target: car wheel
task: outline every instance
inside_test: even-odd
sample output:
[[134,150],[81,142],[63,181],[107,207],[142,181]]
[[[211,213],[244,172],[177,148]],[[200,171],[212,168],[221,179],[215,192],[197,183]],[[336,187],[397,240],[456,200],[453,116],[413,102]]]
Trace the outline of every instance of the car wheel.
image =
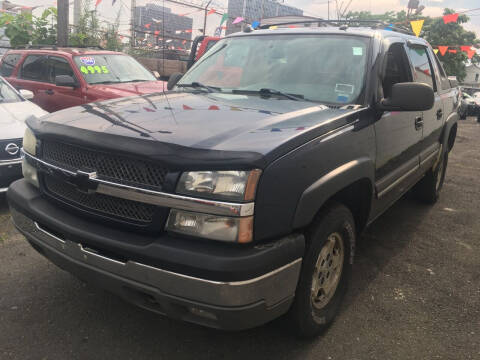
[[319,214],[310,229],[306,232],[307,244],[306,254],[304,258],[294,301],[288,315],[293,330],[297,336],[304,338],[314,337],[322,332],[330,325],[338,311],[346,290],[351,270],[350,255],[355,242],[355,225],[353,217],[348,208],[339,204],[334,204]]
[[448,152],[444,152],[441,160],[428,171],[422,180],[416,185],[414,190],[417,198],[423,202],[428,204],[432,204],[436,203],[439,197],[441,189],[442,189],[446,173],[448,162]]

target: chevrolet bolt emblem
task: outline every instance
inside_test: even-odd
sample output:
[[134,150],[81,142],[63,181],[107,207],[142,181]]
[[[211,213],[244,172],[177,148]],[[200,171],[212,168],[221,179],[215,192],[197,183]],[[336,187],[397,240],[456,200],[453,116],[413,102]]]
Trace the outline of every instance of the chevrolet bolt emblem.
[[78,191],[85,193],[94,193],[99,185],[89,180],[97,178],[96,172],[88,173],[78,170],[75,175],[69,177],[68,182],[76,187]]
[[5,147],[5,151],[9,154],[11,155],[15,155],[20,152],[18,151],[20,150],[19,146],[14,143],[10,143]]

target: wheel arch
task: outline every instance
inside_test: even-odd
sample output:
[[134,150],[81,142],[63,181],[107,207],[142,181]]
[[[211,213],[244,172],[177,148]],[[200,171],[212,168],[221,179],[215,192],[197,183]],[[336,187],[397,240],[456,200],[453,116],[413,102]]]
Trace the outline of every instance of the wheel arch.
[[369,218],[373,196],[374,188],[374,174],[375,168],[373,162],[367,158],[361,158],[349,162],[333,170],[320,178],[307,188],[303,193],[298,203],[294,219],[294,228],[302,228],[310,225],[317,215],[330,203],[335,202],[343,204],[352,212],[355,222],[357,233],[361,232],[367,224]]

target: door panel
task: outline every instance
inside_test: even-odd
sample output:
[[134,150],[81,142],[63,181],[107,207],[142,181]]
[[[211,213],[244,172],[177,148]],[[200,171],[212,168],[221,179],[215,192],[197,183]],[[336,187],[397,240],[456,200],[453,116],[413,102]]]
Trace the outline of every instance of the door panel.
[[[48,96],[47,111],[56,111],[85,103],[85,101],[80,83],[76,77],[69,62],[66,58],[54,56],[49,56],[48,60],[49,68],[49,81],[50,85],[46,92]],[[55,77],[59,75],[68,75],[76,79],[79,85],[75,88],[58,86],[55,85]]]
[[14,85],[18,90],[22,89],[31,90],[34,94],[32,101],[47,111],[48,96],[46,92],[49,86],[48,82],[48,73],[47,56],[38,54],[36,55],[30,55],[26,56],[22,63]]
[[[376,159],[376,183],[377,197],[381,198],[388,194],[389,198],[396,199],[412,184],[414,172],[419,169],[419,155],[421,151],[421,142],[423,134],[422,119],[422,112],[412,111],[414,112],[386,112],[375,124],[377,148]],[[397,83],[412,81],[411,68],[405,50],[405,44],[401,42],[392,44],[386,55],[386,64],[382,81],[383,96],[387,98],[391,95],[391,87]]]
[[438,142],[444,121],[444,111],[441,90],[441,85],[436,78],[436,72],[433,66],[426,47],[418,45],[413,45],[408,48],[408,54],[414,69],[414,81],[421,83],[424,83],[431,86],[435,93],[435,100],[433,108],[423,112],[423,128],[422,151],[427,157],[430,149],[438,150]]

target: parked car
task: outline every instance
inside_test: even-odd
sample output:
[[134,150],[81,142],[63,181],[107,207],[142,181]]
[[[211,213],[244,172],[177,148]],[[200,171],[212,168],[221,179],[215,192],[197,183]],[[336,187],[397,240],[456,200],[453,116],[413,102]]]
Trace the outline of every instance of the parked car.
[[10,183],[22,177],[20,150],[22,146],[22,140],[25,129],[25,120],[30,117],[41,117],[47,113],[36,105],[27,100],[34,96],[30,91],[26,90],[16,91],[4,78],[0,77],[0,193],[5,193]]
[[2,59],[0,67],[0,73],[17,89],[31,90],[34,94],[33,102],[49,112],[97,101],[130,96],[164,91],[164,82],[157,80],[154,75],[130,56],[119,52],[90,49],[46,47],[41,47],[33,49],[20,49],[8,51]]
[[437,201],[444,181],[449,155],[456,139],[459,100],[430,45],[424,40],[393,29],[359,28],[346,26],[265,29],[231,35],[219,41],[168,93],[111,100],[52,113],[40,121],[29,120],[24,140],[26,178],[11,184],[8,195],[13,221],[35,249],[56,264],[84,280],[97,283],[140,307],[175,318],[221,329],[237,330],[257,326],[287,313],[293,331],[300,336],[315,336],[332,323],[346,291],[359,233],[411,188],[419,199],[433,205]]
[[480,116],[480,99],[477,99],[464,92],[462,94],[462,98],[460,107],[458,111],[459,116],[461,120],[465,120],[468,116]]

